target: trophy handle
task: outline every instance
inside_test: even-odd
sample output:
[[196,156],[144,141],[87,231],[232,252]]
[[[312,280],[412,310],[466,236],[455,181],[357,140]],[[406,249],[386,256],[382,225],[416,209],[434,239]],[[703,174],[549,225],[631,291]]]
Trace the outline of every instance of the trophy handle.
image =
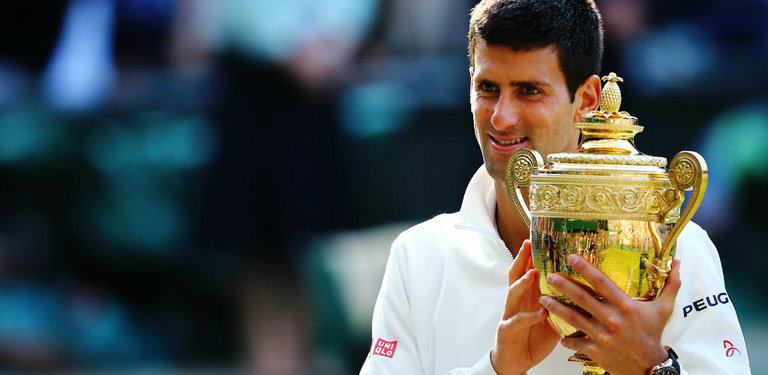
[[665,259],[685,225],[689,222],[698,208],[702,200],[708,181],[708,168],[704,159],[700,154],[690,151],[681,151],[673,157],[669,165],[669,175],[670,181],[675,189],[675,193],[683,200],[685,190],[693,189],[690,199],[677,222],[670,231],[663,244],[659,259]]
[[518,212],[528,227],[530,228],[531,222],[531,216],[529,208],[527,207],[522,193],[519,187],[525,187],[529,185],[531,176],[534,171],[544,166],[543,158],[537,151],[526,149],[517,149],[510,157],[507,163],[506,170],[506,180],[508,191]]

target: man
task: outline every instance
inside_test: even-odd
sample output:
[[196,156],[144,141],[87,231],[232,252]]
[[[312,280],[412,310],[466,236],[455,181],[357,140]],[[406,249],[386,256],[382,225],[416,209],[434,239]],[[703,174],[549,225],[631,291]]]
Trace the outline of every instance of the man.
[[[585,353],[612,374],[748,374],[747,353],[735,311],[726,294],[718,254],[703,230],[691,222],[678,239],[677,256],[665,287],[656,301],[642,302],[629,299],[599,271],[577,256],[568,257],[570,264],[590,282],[604,299],[598,300],[573,283],[555,274],[547,275],[547,281],[590,313],[590,318],[544,296],[539,302],[538,272],[532,267],[529,231],[515,209],[505,187],[504,168],[512,151],[524,147],[538,150],[545,158],[549,153],[575,151],[579,134],[571,124],[598,106],[600,90],[599,65],[602,54],[602,33],[599,13],[591,0],[482,0],[472,11],[469,30],[470,98],[476,135],[485,163],[471,179],[459,212],[435,217],[404,232],[394,243],[373,316],[373,342],[360,374],[581,374],[581,364],[566,361],[575,349]],[[560,339],[545,320],[552,312],[586,333],[588,337]],[[669,345],[680,358],[676,361],[664,345]]]

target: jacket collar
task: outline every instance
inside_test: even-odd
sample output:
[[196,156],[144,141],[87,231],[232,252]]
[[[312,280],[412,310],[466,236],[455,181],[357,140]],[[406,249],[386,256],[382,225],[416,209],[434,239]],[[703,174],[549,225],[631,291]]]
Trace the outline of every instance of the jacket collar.
[[493,180],[487,172],[483,165],[474,174],[466,190],[458,217],[457,228],[472,230],[487,234],[500,240],[496,225],[495,215],[496,211],[496,193]]

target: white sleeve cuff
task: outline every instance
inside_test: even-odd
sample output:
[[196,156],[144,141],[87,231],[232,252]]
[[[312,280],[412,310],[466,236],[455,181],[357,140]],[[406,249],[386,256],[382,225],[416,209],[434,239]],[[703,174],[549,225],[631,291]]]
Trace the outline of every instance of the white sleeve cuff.
[[489,351],[488,355],[482,357],[470,370],[470,374],[475,375],[497,375],[497,374],[492,365],[491,360],[491,352]]
[[454,369],[447,372],[446,375],[498,375],[493,368],[490,358],[490,350],[488,355],[484,356],[470,368],[466,368],[466,367]]

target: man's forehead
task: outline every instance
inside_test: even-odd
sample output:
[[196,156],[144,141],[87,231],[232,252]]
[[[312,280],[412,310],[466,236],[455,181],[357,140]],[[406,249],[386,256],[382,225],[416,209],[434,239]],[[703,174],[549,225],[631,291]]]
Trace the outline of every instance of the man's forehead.
[[559,56],[559,51],[556,44],[552,44],[541,46],[537,46],[526,48],[521,48],[517,49],[504,44],[490,44],[480,38],[474,46],[473,56],[477,57],[479,53],[486,53],[493,50],[498,51],[505,50],[514,53],[520,53],[541,51],[552,55],[556,60]]
[[516,50],[506,45],[488,44],[481,42],[476,45],[474,53],[474,71],[481,73],[525,73],[537,75],[555,75],[564,78],[559,62],[557,48],[553,45],[528,49]]

